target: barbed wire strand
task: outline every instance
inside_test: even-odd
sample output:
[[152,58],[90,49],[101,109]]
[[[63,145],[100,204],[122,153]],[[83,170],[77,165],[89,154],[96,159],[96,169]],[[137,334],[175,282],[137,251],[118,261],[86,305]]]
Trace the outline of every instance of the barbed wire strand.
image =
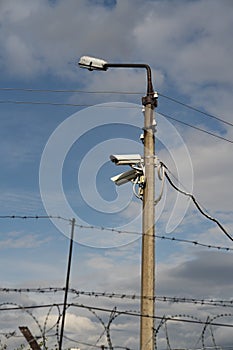
[[[229,307],[233,307],[233,300],[208,299],[204,298],[199,299],[195,298],[191,298],[172,296],[143,296],[135,294],[120,293],[112,292],[106,292],[88,291],[78,290],[73,288],[69,288],[69,293],[76,294],[77,297],[84,296],[92,297],[96,298],[101,297],[112,299],[118,299],[125,300],[123,299],[132,300],[141,300],[141,298],[152,300],[156,300],[161,302],[176,303],[186,303],[215,306]],[[39,293],[39,294],[64,292],[65,287],[45,287],[43,288],[0,288],[0,293]]]
[[65,218],[61,216],[49,215],[0,215],[0,219],[25,219],[23,220],[30,219],[58,219],[71,222],[73,220],[71,219]]
[[[211,249],[221,250],[229,252],[233,251],[233,247],[226,247],[218,245],[219,246],[206,243],[202,243],[196,240],[190,240],[174,237],[172,237],[157,235],[158,234],[154,235],[155,238],[163,240],[167,240],[175,242],[191,244],[195,246],[199,246]],[[146,234],[141,233],[143,232],[135,231],[121,230],[113,228],[109,228],[101,226],[87,225],[81,225],[76,223],[75,226],[81,229],[87,229],[104,231],[113,232],[119,234],[131,234],[141,236]],[[22,219],[26,220],[27,219],[52,219],[50,218],[56,219],[60,219],[68,222],[71,223],[72,219],[65,218],[60,216],[56,216],[50,215],[46,216],[34,215],[36,216],[20,215],[0,215],[0,219]]]

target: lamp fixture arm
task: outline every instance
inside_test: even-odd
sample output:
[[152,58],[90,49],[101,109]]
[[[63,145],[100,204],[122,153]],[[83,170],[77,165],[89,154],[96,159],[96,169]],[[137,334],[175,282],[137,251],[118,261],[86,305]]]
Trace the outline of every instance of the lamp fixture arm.
[[148,64],[144,64],[122,63],[106,63],[104,66],[105,69],[112,68],[145,68],[147,72],[147,96],[154,97],[154,91],[152,83],[152,75],[150,66]]

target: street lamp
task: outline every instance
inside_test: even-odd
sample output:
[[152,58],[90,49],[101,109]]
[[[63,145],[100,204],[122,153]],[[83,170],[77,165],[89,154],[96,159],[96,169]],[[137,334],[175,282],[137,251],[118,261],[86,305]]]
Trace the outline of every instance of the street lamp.
[[[154,134],[155,130],[154,109],[157,105],[158,94],[154,92],[151,77],[151,70],[150,66],[146,64],[118,63],[109,63],[104,60],[87,56],[82,56],[79,62],[80,67],[92,70],[100,70],[105,71],[109,68],[141,68],[146,69],[147,77],[147,93],[145,97],[142,97],[142,104],[144,108],[144,173],[145,179],[143,189],[143,219],[142,228],[143,226],[142,249],[141,276],[141,313],[140,336],[140,350],[154,350],[154,317],[155,313],[154,306],[155,284],[155,213],[154,209],[155,197],[155,177],[154,173],[155,157],[155,139]],[[132,181],[134,173],[128,174],[123,173],[123,181],[126,180],[127,174]]]

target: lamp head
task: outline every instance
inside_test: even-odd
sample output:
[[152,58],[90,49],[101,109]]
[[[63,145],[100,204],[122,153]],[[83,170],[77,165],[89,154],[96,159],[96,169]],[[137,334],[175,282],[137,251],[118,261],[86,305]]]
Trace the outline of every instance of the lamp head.
[[89,71],[96,70],[101,70],[106,71],[107,69],[107,62],[102,59],[92,57],[88,56],[82,56],[79,61],[79,65],[81,68],[85,68],[91,70]]

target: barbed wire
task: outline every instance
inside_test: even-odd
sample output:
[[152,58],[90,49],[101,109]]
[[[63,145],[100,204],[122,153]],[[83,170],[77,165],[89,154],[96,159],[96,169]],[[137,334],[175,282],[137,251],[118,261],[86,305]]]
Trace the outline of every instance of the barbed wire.
[[[114,312],[117,313],[121,315],[126,315],[136,317],[140,317],[151,318],[160,320],[164,319],[164,316],[151,315],[147,314],[143,314],[139,311],[135,310],[117,310],[117,307]],[[196,324],[205,324],[205,321],[188,320],[184,319],[184,315],[182,314],[177,314],[175,318],[175,316],[167,316],[166,315],[165,320],[169,321],[193,323]],[[92,310],[111,313],[112,309],[97,307],[93,306],[89,306],[82,304],[75,303],[71,303],[70,305],[69,303],[69,307],[74,307],[86,309],[92,309]],[[233,324],[230,324],[213,322],[211,324],[214,326],[224,327],[233,328]]]
[[205,326],[204,325],[203,330],[201,334],[202,344],[204,350],[206,348],[205,343],[205,333],[207,329],[208,325],[210,328],[211,336],[213,343],[214,346],[217,347],[216,343],[212,326],[213,326],[213,321],[218,318],[223,317],[232,317],[233,315],[230,313],[226,314],[219,314],[210,318],[208,315]]
[[65,218],[61,216],[57,215],[58,216],[52,215],[0,215],[0,219],[24,219],[22,220],[31,219],[37,219],[35,220],[44,219],[58,219],[71,222],[71,219]]
[[[55,347],[57,347],[59,340],[59,324],[61,317],[61,313],[60,308],[58,304],[51,304],[47,313],[45,317],[43,327],[40,323],[38,319],[30,310],[31,309],[36,308],[38,307],[31,307],[20,305],[16,303],[12,302],[5,302],[0,304],[0,311],[3,311],[20,310],[24,312],[30,316],[38,327],[40,334],[40,336],[36,336],[35,339],[42,339],[42,343],[43,349],[47,349],[46,344],[46,336],[47,338],[49,332],[55,328],[56,330],[55,334],[54,335],[56,336],[57,344],[55,344]],[[51,327],[47,329],[47,326],[50,315],[55,306],[58,312],[58,316],[56,321]],[[3,335],[7,338],[9,338],[17,336],[17,332],[13,330],[13,332],[4,333]],[[8,305],[10,305],[10,307],[4,307]]]
[[[17,309],[21,310],[25,312],[33,319],[39,330],[42,338],[43,340],[43,346],[45,346],[45,335],[43,333],[43,329],[40,323],[36,317],[34,316],[32,312],[23,306],[13,302],[5,302],[0,304],[0,310],[4,310],[5,309],[1,307],[4,306],[8,305],[15,306],[17,307],[14,309]],[[9,308],[5,308],[6,311]],[[9,309],[11,309],[10,307]]]
[[[212,249],[228,251],[233,251],[233,248],[229,247],[218,246],[205,243],[202,243],[195,240],[195,241],[173,237],[163,236],[155,234],[153,237],[159,239],[164,240],[168,240],[176,242],[185,243],[191,244],[195,246],[200,246]],[[148,234],[143,234],[142,232],[136,231],[119,230],[114,228],[108,228],[99,226],[87,225],[83,225],[75,224],[75,226],[81,229],[89,229],[112,232],[120,234],[130,234],[142,236]]]
[[[217,348],[214,332],[212,326],[223,327],[233,328],[233,323],[223,323],[215,322],[216,319],[222,317],[233,317],[232,313],[219,314],[208,318],[204,321],[192,315],[182,314],[178,314],[166,316],[153,316],[140,314],[140,311],[124,310],[118,310],[116,306],[112,309],[97,307],[82,304],[70,303],[67,308],[74,307],[83,308],[94,314],[104,327],[107,337],[108,347],[104,345],[101,346],[97,344],[101,339],[104,333],[101,333],[101,338],[99,335],[98,341],[94,344],[92,344],[73,339],[65,335],[64,338],[78,344],[82,344],[90,347],[103,348],[112,350],[116,348],[129,349],[128,347],[120,346],[114,346],[110,336],[110,326],[116,317],[124,315],[140,317],[152,317],[161,321],[158,326],[154,331],[154,336],[156,339],[160,330],[164,325],[165,329],[165,333],[168,349],[172,350],[169,334],[167,327],[167,323],[172,321],[176,322],[196,324],[202,325],[203,329],[201,335],[203,349],[206,349],[205,345],[206,331],[209,326],[213,343]],[[31,315],[39,327],[43,343],[44,348],[47,348],[46,337],[51,336],[58,336],[58,331],[54,334],[48,334],[55,326],[59,325],[59,318],[53,326],[47,329],[47,323],[51,312],[51,308],[55,306],[58,307],[59,314],[60,316],[60,304],[53,304],[49,305],[42,305],[50,308],[45,318],[43,329],[34,315],[29,311],[30,317]],[[0,306],[0,310],[6,309],[4,310],[19,309],[28,312],[28,306],[22,306],[15,303],[2,303]],[[97,311],[109,313],[108,321],[105,323],[102,318],[97,313]],[[2,333],[7,339],[16,336],[16,331],[10,332]],[[7,308],[3,308],[6,304],[15,306],[13,308],[9,307]],[[41,337],[35,337],[38,339]]]
[[[69,288],[69,293],[75,294],[77,297],[84,296],[92,297],[96,298],[101,297],[112,299],[131,300],[137,300],[146,299],[168,303],[189,303],[197,305],[204,305],[226,307],[233,307],[233,300],[227,300],[199,298],[191,298],[171,296],[141,296],[137,294],[133,294],[110,292],[106,292],[88,291],[78,290],[73,288]],[[45,287],[43,288],[0,288],[0,293],[40,293],[38,294],[64,292],[66,287]]]
[[[163,240],[167,240],[175,242],[191,244],[191,245],[204,247],[209,249],[213,249],[226,251],[229,252],[233,251],[233,247],[226,247],[219,245],[214,245],[206,243],[202,243],[196,240],[190,240],[174,237],[170,237],[163,235],[158,235],[156,234],[152,236],[154,237]],[[112,232],[119,234],[129,234],[141,236],[146,235],[141,232],[137,231],[120,230],[115,228],[110,228],[101,226],[87,225],[80,225],[76,223],[75,226],[81,229],[87,229]],[[21,219],[25,220],[30,219],[37,219],[35,220],[44,219],[58,219],[66,221],[71,223],[72,219],[65,218],[61,216],[56,216],[50,215],[46,216],[36,215],[32,216],[28,215],[0,215],[0,219]]]
[[165,315],[164,316],[156,329],[154,329],[154,339],[155,343],[156,343],[159,332],[162,328],[163,325],[165,329],[165,335],[167,343],[167,348],[171,350],[170,342],[169,337],[168,329],[167,327],[167,323],[173,319],[176,319],[178,316],[178,318],[182,316],[183,318],[192,320],[198,323],[202,324],[202,320],[199,318],[192,315],[186,314],[179,315],[175,314],[177,315],[172,315],[171,314],[170,319],[167,319]]
[[53,304],[49,309],[46,316],[43,329],[43,338],[45,343],[45,335],[49,332],[55,328],[56,330],[55,334],[57,343],[56,345],[58,349],[59,345],[59,325],[62,315],[62,313],[59,306],[56,305],[57,310],[58,312],[58,316],[56,321],[53,326],[52,326],[47,330],[46,331],[48,320],[49,322],[49,317],[54,307]]
[[[6,311],[25,310],[36,309],[49,308],[52,306],[61,306],[64,304],[62,303],[57,303],[38,305],[31,305],[19,306],[13,303],[11,304],[16,306],[14,307],[8,307],[4,308],[0,306],[0,311]],[[119,310],[115,307],[115,313],[120,315],[124,315],[136,317],[140,317],[151,318],[160,320],[164,319],[164,316],[152,315],[139,313],[141,312],[137,310]],[[109,313],[112,313],[112,309],[101,307],[91,306],[83,304],[75,303],[69,303],[68,305],[67,303],[67,308],[75,307],[76,308],[98,311]],[[182,314],[178,314],[176,318],[171,318],[170,316],[166,316],[165,319],[166,320],[174,321],[179,322],[196,323],[205,324],[204,320],[199,322],[195,321],[186,320],[182,318],[183,316]],[[230,324],[213,322],[211,324],[214,326],[233,328],[233,324]]]

